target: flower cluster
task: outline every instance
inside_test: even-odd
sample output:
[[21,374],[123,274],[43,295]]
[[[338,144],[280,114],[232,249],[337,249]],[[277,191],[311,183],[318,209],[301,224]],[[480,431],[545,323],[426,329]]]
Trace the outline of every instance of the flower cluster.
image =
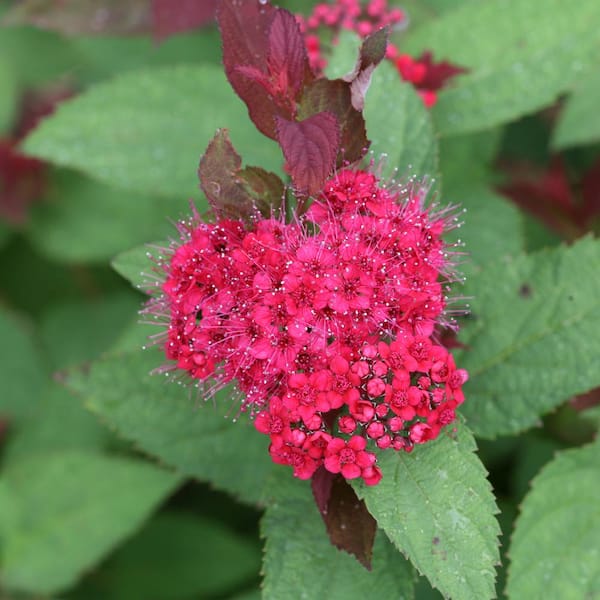
[[[383,27],[404,28],[408,21],[406,15],[401,9],[387,7],[387,0],[370,0],[364,5],[358,0],[336,0],[332,4],[326,3],[317,4],[310,16],[295,15],[304,34],[306,46],[311,67],[315,73],[321,73],[328,63],[323,53],[319,32],[324,29],[336,32],[342,29],[353,31],[363,39]],[[428,108],[437,102],[437,93],[449,79],[465,70],[447,62],[433,63],[431,52],[424,52],[418,59],[402,52],[394,44],[388,43],[386,56],[395,66],[401,78],[414,86]]]
[[366,449],[369,442],[378,447],[410,450],[414,444],[436,438],[441,428],[455,419],[454,410],[463,400],[461,389],[467,373],[456,368],[451,354],[431,339],[435,324],[443,319],[446,306],[443,278],[448,278],[449,252],[440,236],[454,222],[448,213],[424,208],[427,187],[417,180],[401,186],[382,186],[373,172],[345,169],[331,178],[305,214],[289,224],[278,218],[257,218],[249,225],[232,219],[203,224],[197,216],[179,225],[183,243],[171,248],[169,259],[161,263],[166,279],[146,310],[169,318],[165,351],[175,368],[182,369],[214,391],[234,380],[244,397],[241,408],[255,416],[255,428],[271,437],[270,453],[274,462],[293,466],[296,477],[309,478],[320,465],[347,478],[362,477],[368,485],[377,483],[381,477],[374,453]]

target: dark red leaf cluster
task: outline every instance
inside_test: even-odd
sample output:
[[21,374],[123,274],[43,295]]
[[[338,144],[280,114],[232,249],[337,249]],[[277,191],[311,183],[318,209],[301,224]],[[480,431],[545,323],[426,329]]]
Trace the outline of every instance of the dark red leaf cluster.
[[337,165],[353,163],[363,157],[369,146],[361,112],[365,93],[374,67],[384,57],[387,38],[386,31],[379,31],[365,41],[357,66],[350,78],[336,80],[318,79],[311,69],[303,35],[294,15],[263,0],[222,0],[217,7],[217,18],[223,40],[223,58],[226,74],[234,90],[247,105],[250,118],[262,133],[279,143],[286,161],[286,169],[290,175],[296,192],[301,196],[316,194]]

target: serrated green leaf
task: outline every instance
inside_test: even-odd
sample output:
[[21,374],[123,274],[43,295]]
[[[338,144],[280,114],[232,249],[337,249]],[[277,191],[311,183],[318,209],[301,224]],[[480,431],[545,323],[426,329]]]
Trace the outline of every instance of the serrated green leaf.
[[[29,240],[46,255],[58,261],[71,262],[102,262],[128,248],[149,239],[156,239],[174,232],[172,221],[189,212],[189,203],[187,198],[176,199],[138,193],[109,186],[70,170],[56,169],[51,175],[48,191],[44,199],[34,207],[28,229]],[[207,204],[202,197],[196,204],[200,211],[206,210]]]
[[571,247],[562,247],[497,262],[471,278],[469,292],[473,295],[471,316],[461,333],[461,339],[469,349],[457,354],[457,363],[469,370],[470,378],[464,388],[467,399],[461,410],[476,434],[485,437],[518,433],[536,424],[541,416],[573,395],[587,391],[600,384],[600,372],[597,359],[600,354],[600,335],[594,329],[600,321],[600,242],[587,237]]
[[199,197],[196,173],[199,159],[218,126],[228,125],[234,143],[245,162],[278,171],[282,160],[279,148],[256,130],[246,114],[245,108],[229,86],[221,69],[214,65],[183,66],[149,69],[119,76],[110,81],[95,86],[74,99],[61,105],[52,118],[47,119],[29,136],[24,145],[25,151],[57,164],[81,170],[98,179],[126,188],[152,194],[163,194],[167,196]]
[[263,596],[265,600],[299,597],[309,600],[322,598],[327,589],[327,599],[342,600],[349,598],[413,598],[413,571],[409,564],[392,546],[381,530],[376,537],[372,562],[372,571],[368,571],[352,556],[334,547],[330,542],[318,511],[308,482],[294,480],[289,470],[280,469],[270,483],[269,504],[261,523],[261,533],[266,538],[263,568],[265,575],[263,586]]
[[600,72],[596,71],[584,78],[568,98],[557,122],[552,139],[552,147],[558,150],[582,144],[587,144],[600,141],[600,123],[597,117],[598,106],[600,105]]
[[177,512],[166,512],[156,516],[134,537],[120,548],[77,591],[73,597],[85,600],[101,599],[130,600],[134,598],[146,600],[181,600],[185,598],[203,598],[223,595],[258,575],[261,555],[259,547],[215,521],[189,513]]
[[435,175],[437,170],[437,142],[430,116],[421,99],[410,84],[403,82],[395,68],[385,61],[376,68],[366,96],[364,113],[368,137],[372,142],[370,150],[376,161],[383,155],[387,156],[381,173],[385,176],[394,176],[398,174]]
[[536,110],[552,102],[562,93],[572,88],[583,72],[595,66],[600,48],[600,4],[595,0],[583,0],[574,7],[560,0],[549,0],[541,6],[528,0],[493,0],[486,2],[468,3],[415,30],[406,40],[402,50],[417,53],[431,49],[436,59],[448,61],[470,69],[470,73],[457,78],[439,94],[439,99],[433,110],[434,121],[442,135],[481,130],[513,119]]
[[244,416],[237,422],[232,421],[239,407],[230,389],[224,390],[204,406],[200,392],[191,388],[187,389],[150,372],[165,362],[164,356],[153,349],[109,357],[94,364],[89,374],[74,372],[69,379],[69,384],[83,396],[87,407],[103,419],[121,435],[135,442],[141,449],[160,458],[186,475],[209,481],[217,487],[234,493],[247,502],[256,502],[261,498],[263,483],[273,468],[267,449],[269,439],[256,431]]
[[34,593],[54,593],[71,585],[83,571],[97,562],[119,542],[134,531],[165,497],[173,491],[180,481],[178,477],[154,466],[138,461],[77,452],[62,452],[13,463],[2,478],[8,484],[4,490],[10,497],[12,506],[16,508],[11,519],[3,523],[3,558],[1,572],[3,584],[6,588]]
[[41,356],[36,347],[36,343],[31,331],[28,330],[24,322],[20,322],[16,316],[0,308],[0,364],[0,380],[1,384],[0,403],[0,415],[11,418],[21,418],[31,413],[38,403],[40,394],[45,384],[44,367]]
[[469,430],[463,425],[456,425],[456,432],[446,431],[436,440],[414,450],[412,454],[389,452],[382,452],[378,460],[384,477],[377,486],[355,485],[358,495],[365,499],[368,508],[392,542],[396,545],[445,597],[479,600],[494,597],[495,567],[499,561],[498,541],[499,527],[494,515],[498,512],[486,475],[486,470],[475,454],[476,444]]
[[576,600],[598,597],[600,591],[600,442],[562,452],[534,479],[532,489],[524,501],[515,529],[509,551],[511,562],[509,569],[507,592],[509,598],[515,600],[525,598],[533,600],[554,597],[564,600]]

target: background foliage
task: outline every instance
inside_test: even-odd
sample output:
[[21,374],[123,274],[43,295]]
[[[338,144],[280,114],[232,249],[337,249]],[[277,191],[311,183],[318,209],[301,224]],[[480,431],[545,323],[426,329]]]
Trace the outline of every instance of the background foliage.
[[[330,598],[493,598],[584,598],[600,598],[600,444],[594,440],[600,419],[600,242],[600,121],[596,113],[600,94],[600,5],[597,0],[532,2],[528,0],[409,0],[400,4],[412,18],[408,30],[391,35],[400,49],[416,56],[425,51],[469,69],[444,88],[431,111],[388,62],[377,69],[366,99],[365,118],[374,156],[385,153],[387,175],[428,174],[441,202],[464,206],[463,226],[453,235],[465,244],[460,266],[467,282],[453,294],[466,298],[472,312],[463,319],[456,361],[470,371],[460,425],[434,442],[405,455],[382,455],[383,482],[374,488],[355,487],[379,523],[371,572],[330,545],[308,486],[271,463],[264,440],[246,422],[232,423],[227,394],[212,408],[191,392],[149,373],[162,362],[157,349],[141,350],[153,328],[138,323],[143,294],[138,290],[150,268],[144,244],[174,235],[173,221],[186,214],[191,198],[201,211],[207,206],[195,178],[198,160],[217,127],[226,126],[244,161],[283,174],[280,149],[256,130],[224,77],[215,25],[173,36],[158,44],[137,20],[134,37],[86,30],[86,17],[34,20],[35,10],[56,11],[55,2],[21,2],[21,13],[5,2],[0,16],[0,143],[10,143],[27,95],[60,93],[69,98],[19,142],[22,152],[46,161],[44,186],[18,220],[8,209],[6,187],[0,186],[0,591],[2,597],[191,599],[196,598],[320,598],[325,588]],[[349,68],[347,51],[358,44],[349,35],[334,51],[329,68],[338,75]],[[291,10],[308,12],[313,2],[280,2]],[[17,171],[0,168],[0,185]]]

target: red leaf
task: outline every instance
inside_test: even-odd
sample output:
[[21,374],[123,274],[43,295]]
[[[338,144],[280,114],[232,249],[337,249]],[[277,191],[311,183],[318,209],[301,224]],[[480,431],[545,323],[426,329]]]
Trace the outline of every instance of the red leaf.
[[230,141],[227,131],[223,129],[216,132],[200,162],[198,172],[201,186],[217,216],[245,220],[250,220],[259,214],[268,217],[281,206],[284,192],[283,182],[274,174],[257,167],[248,167],[241,170],[241,160]]
[[354,108],[352,104],[351,84],[340,79],[335,80],[319,79],[310,84],[305,90],[299,106],[298,118],[305,119],[315,114],[325,111],[335,114],[340,128],[340,139],[339,154],[335,163],[339,166],[359,160],[366,154],[370,143],[367,137],[364,119],[362,113]]
[[293,101],[306,84],[313,78],[309,65],[304,39],[300,31],[298,23],[295,17],[287,11],[278,9],[275,14],[269,32],[269,50],[267,60],[268,73],[276,79],[276,91]]
[[278,140],[283,152],[286,162],[286,167],[291,176],[296,191],[303,195],[312,195],[321,190],[323,184],[334,168],[340,140],[339,126],[336,118],[331,112],[321,112],[299,122],[290,121],[277,117],[277,124]]
[[152,0],[152,16],[154,37],[158,40],[163,40],[172,35],[181,32],[197,28],[212,22],[215,16],[218,0]]
[[441,89],[449,79],[457,75],[466,73],[468,69],[453,64],[446,61],[434,63],[432,53],[430,52],[425,52],[416,60],[420,63],[425,66],[425,73],[423,79],[418,83],[418,88],[435,91]]
[[275,119],[279,117],[289,120],[295,119],[297,97],[303,88],[313,77],[309,67],[303,38],[293,15],[285,10],[276,8],[267,3],[263,4],[258,0],[221,0],[216,12],[223,43],[223,59],[227,77],[236,92],[247,105],[250,117],[260,131],[272,139],[277,139]]
[[351,486],[340,474],[333,475],[321,466],[314,474],[311,482],[314,497],[327,529],[331,542],[338,548],[352,554],[369,570],[371,569],[372,550],[377,526],[376,521],[368,511],[364,502],[359,500]]

